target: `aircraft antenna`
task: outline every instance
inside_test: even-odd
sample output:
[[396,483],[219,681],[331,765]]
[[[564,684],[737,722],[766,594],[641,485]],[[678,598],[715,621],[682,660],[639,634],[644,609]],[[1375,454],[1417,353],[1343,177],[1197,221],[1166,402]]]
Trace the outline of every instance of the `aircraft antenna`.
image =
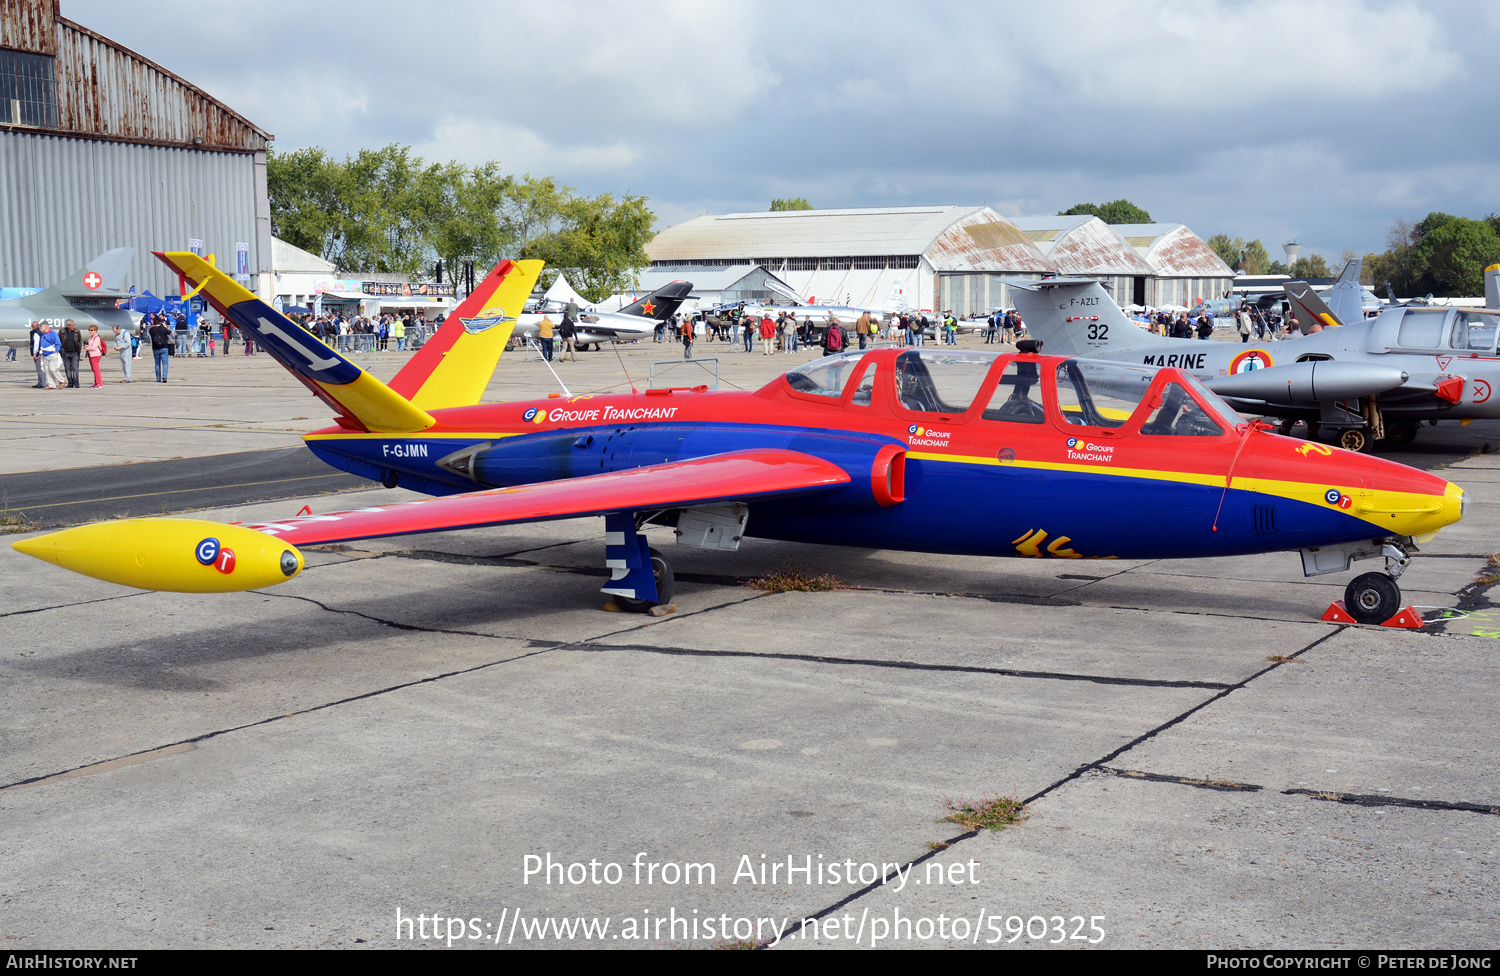
[[628,383],[630,384],[633,394],[639,392],[630,377],[624,363],[623,358],[619,351],[619,343],[611,343],[616,353]]
[[1219,518],[1222,511],[1222,506],[1232,481],[1234,472],[1243,450],[1251,435],[1258,430],[1269,430],[1273,428],[1268,424],[1263,425],[1263,421],[1253,420],[1248,422],[1239,444],[1226,475],[1226,480],[1216,512],[1211,531],[1216,532]]
[[563,392],[564,396],[571,397],[571,393],[553,368],[551,362],[541,355],[541,351],[533,340],[527,337],[527,344],[537,351],[538,355],[541,360],[547,367],[559,384]]

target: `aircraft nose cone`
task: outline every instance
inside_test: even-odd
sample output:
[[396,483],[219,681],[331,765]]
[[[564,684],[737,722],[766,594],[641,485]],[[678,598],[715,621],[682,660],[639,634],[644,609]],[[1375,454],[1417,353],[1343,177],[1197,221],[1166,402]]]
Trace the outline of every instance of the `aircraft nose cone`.
[[1467,498],[1462,488],[1438,476],[1386,460],[1373,458],[1366,489],[1361,492],[1353,507],[1354,514],[1393,535],[1410,536],[1422,541],[1446,526],[1458,522],[1463,516]]

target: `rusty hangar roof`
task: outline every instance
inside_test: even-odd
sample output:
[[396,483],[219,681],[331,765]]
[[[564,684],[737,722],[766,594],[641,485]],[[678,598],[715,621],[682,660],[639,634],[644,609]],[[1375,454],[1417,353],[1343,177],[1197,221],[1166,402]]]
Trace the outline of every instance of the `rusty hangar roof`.
[[[51,56],[57,109],[57,127],[43,126],[39,130],[51,134],[207,150],[250,153],[265,149],[272,136],[212,96],[152,61],[99,34],[60,15],[56,0],[0,0],[0,46],[36,55]],[[4,129],[39,131],[37,126],[0,125]]]
[[934,206],[758,212],[700,216],[661,231],[646,248],[651,259],[658,262],[720,260],[727,264],[745,261],[765,264],[787,258],[811,258],[897,256],[923,256],[938,270],[1049,271],[1052,267],[1016,227],[988,207]]
[[1235,274],[1202,239],[1183,224],[1151,224],[1115,225],[1112,229],[1137,251],[1151,266],[1157,277],[1214,277],[1233,278]]
[[1056,268],[1060,273],[1074,275],[1150,276],[1156,274],[1150,264],[1110,226],[1097,217],[1088,215],[1052,215],[1046,216],[1015,218],[1010,219]]

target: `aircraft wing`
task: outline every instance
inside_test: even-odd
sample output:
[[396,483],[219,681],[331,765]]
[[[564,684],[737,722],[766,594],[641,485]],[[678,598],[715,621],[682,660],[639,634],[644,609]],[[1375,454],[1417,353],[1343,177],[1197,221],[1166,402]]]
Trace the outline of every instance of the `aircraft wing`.
[[756,449],[597,475],[340,512],[244,525],[297,546],[513,523],[544,521],[627,511],[685,507],[782,497],[838,489],[852,482],[847,470],[809,454],[780,449]]

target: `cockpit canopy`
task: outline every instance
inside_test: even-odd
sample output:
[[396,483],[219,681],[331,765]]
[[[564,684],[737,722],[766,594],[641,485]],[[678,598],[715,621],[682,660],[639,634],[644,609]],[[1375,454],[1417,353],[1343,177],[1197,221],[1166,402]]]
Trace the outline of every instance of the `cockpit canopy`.
[[1173,372],[1160,380],[1158,368],[1079,358],[1057,359],[981,352],[919,349],[852,351],[815,360],[785,374],[786,383],[798,394],[866,408],[881,400],[898,416],[920,421],[923,415],[940,415],[945,423],[989,422],[1035,424],[1051,423],[1110,431],[1125,428],[1150,436],[1218,436],[1246,423],[1245,419],[1189,374]]

